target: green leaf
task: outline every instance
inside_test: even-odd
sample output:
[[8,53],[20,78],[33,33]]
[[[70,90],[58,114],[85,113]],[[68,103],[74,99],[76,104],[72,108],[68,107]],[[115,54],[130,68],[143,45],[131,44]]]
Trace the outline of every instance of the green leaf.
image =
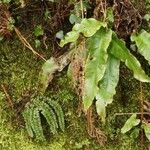
[[81,18],[80,18],[74,14],[71,14],[69,18],[70,23],[72,24],[76,23],[80,23],[81,22]]
[[105,112],[105,108],[107,105],[108,104],[112,103],[113,99],[114,94],[115,96],[116,91],[115,89],[117,85],[119,78],[119,71],[120,61],[116,58],[110,54],[108,58],[107,65],[107,67],[104,75],[102,79],[99,83],[99,90],[96,96],[97,101],[96,102],[96,106],[97,112],[101,118],[103,123],[104,122],[105,122],[106,113]]
[[102,122],[105,123],[106,114],[106,110],[105,103],[103,100],[97,100],[96,103],[96,110],[98,114],[101,118]]
[[148,140],[150,141],[150,124],[147,124],[143,123],[142,126],[145,132],[145,134]]
[[90,19],[83,19],[80,25],[81,26],[77,26],[79,27],[79,31],[86,37],[90,37],[94,35],[100,28],[101,26],[106,27],[106,24],[102,22],[98,21],[93,18],[88,18]]
[[86,18],[82,20],[80,24],[78,23],[73,26],[72,31],[68,32],[66,36],[65,35],[64,39],[61,40],[60,45],[62,48],[65,44],[69,43],[74,42],[76,42],[79,37],[80,33],[81,33],[86,37],[90,37],[96,33],[102,26],[105,27],[106,27],[106,23],[101,22],[96,20],[93,18],[86,19]]
[[136,126],[140,123],[140,119],[137,119],[136,116],[138,115],[134,114],[126,121],[126,122],[122,129],[121,128],[121,133],[123,133],[123,134],[127,132],[132,129],[132,128]]
[[35,42],[35,46],[36,48],[40,47],[41,43],[40,40],[36,39]]
[[44,30],[43,30],[41,25],[40,25],[36,26],[36,27],[34,31],[34,35],[37,37],[40,36],[44,34]]
[[0,3],[6,3],[8,4],[12,1],[10,0],[1,0]]
[[31,119],[32,114],[31,116],[32,112],[32,108],[31,110],[28,104],[27,106],[24,112],[23,111],[23,116],[25,123],[27,131],[29,135],[29,136],[33,138],[34,135],[33,132],[30,121]]
[[50,81],[51,79],[52,81],[53,75],[53,74],[59,67],[54,58],[52,56],[50,59],[45,62],[39,75],[40,86],[42,87],[40,87],[41,91],[45,91]]
[[134,34],[131,36],[131,40],[136,42],[137,48],[138,46],[138,51],[141,55],[145,57],[145,58],[149,63],[150,65],[150,34],[144,30],[142,30],[142,32],[138,34]]
[[41,114],[43,114],[43,115],[47,121],[49,125],[50,129],[51,130],[53,134],[57,133],[57,130],[58,126],[56,117],[53,110],[52,111],[52,107],[51,109],[48,104],[47,104],[42,101],[41,102]]
[[106,68],[108,55],[107,53],[107,49],[111,41],[112,33],[112,31],[111,30],[107,30],[103,28],[101,28],[95,35],[91,37],[87,43],[88,45],[89,55],[87,61],[85,65],[85,84],[84,89],[83,100],[84,108],[87,109],[90,107],[98,91],[98,83],[102,78],[104,74]]
[[149,21],[150,19],[150,14],[146,14],[143,18],[144,19],[147,21]]
[[113,7],[112,9],[112,7],[108,7],[107,10],[107,15],[106,13],[108,21],[113,22],[114,22]]
[[65,53],[59,57],[57,58],[52,57],[48,60],[46,61],[42,67],[42,69],[40,73],[39,74],[39,92],[42,92],[39,94],[43,94],[45,91],[49,83],[53,79],[53,75],[56,71],[60,72],[69,64],[72,57],[72,55],[75,49],[70,49],[70,51]]
[[134,139],[138,138],[140,132],[140,128],[134,128],[131,133],[130,136],[131,137]]
[[116,58],[110,54],[108,58],[107,65],[107,67],[104,75],[102,79],[99,83],[100,88],[99,89],[99,93],[98,91],[97,97],[98,99],[104,101],[105,105],[112,103],[113,99],[113,97],[116,93],[116,90],[115,89],[118,83],[119,79],[119,71],[120,61]]
[[57,120],[53,110],[53,108],[49,107],[49,105],[42,100],[46,98],[42,96],[43,97],[39,97],[39,99],[35,99],[34,104],[36,106],[46,119],[49,125],[52,132],[54,133],[58,132],[56,130],[56,128],[58,128]]
[[45,11],[44,16],[46,21],[48,20],[46,19],[51,19],[51,15],[49,9],[48,11],[48,7]]
[[2,36],[0,36],[0,42],[5,38]]
[[61,130],[64,131],[65,127],[64,118],[64,114],[60,105],[55,101],[51,101],[47,100],[47,103],[53,108],[55,113],[56,113],[58,119],[59,125]]
[[68,32],[64,38],[64,40],[63,38],[60,42],[60,46],[63,47],[65,44],[70,43],[76,42],[79,37],[79,32],[77,31],[70,31],[72,32]]
[[113,35],[113,39],[112,40],[110,49],[110,53],[116,57],[117,58],[124,62],[125,62],[125,64],[128,68],[132,70],[134,74],[134,78],[135,78],[140,81],[143,82],[150,82],[150,79],[145,73],[141,67],[140,63],[139,62],[129,51],[126,47],[124,42],[122,40],[118,39],[116,35]]
[[56,33],[56,38],[61,39],[63,39],[64,35],[63,30],[60,30],[60,31]]
[[36,107],[33,111],[33,116],[32,120],[33,124],[32,123],[32,128],[36,136],[36,139],[40,141],[44,141],[45,139],[43,132],[42,125],[41,124],[41,120],[39,114],[40,116],[39,111],[39,109],[37,108]]
[[14,29],[15,19],[13,17],[9,17],[8,20],[8,27],[7,25],[8,30],[12,31]]

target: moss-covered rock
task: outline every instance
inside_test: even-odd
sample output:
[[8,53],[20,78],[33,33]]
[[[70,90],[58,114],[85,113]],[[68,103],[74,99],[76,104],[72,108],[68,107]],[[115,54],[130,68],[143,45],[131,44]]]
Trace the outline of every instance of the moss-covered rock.
[[[30,51],[24,48],[18,40],[14,38],[13,40],[7,41],[0,44],[0,75],[1,77],[0,84],[3,84],[8,87],[7,91],[10,95],[15,106],[15,110],[11,110],[8,105],[3,90],[0,91],[0,103],[1,119],[2,123],[0,125],[0,148],[4,150],[50,150],[74,150],[78,149],[103,150],[136,150],[140,149],[140,139],[137,135],[137,130],[132,130],[128,133],[126,135],[122,135],[120,131],[126,121],[131,115],[116,115],[116,113],[128,113],[139,112],[139,93],[140,95],[139,81],[136,81],[132,76],[131,72],[126,69],[123,65],[121,69],[121,74],[116,96],[114,98],[114,102],[107,107],[107,115],[106,124],[103,126],[98,118],[96,121],[97,126],[101,128],[106,134],[108,138],[106,145],[102,147],[93,139],[88,136],[86,129],[86,119],[83,113],[79,118],[77,113],[78,101],[78,97],[71,88],[71,85],[68,80],[66,74],[65,70],[61,73],[57,74],[53,80],[50,84],[46,91],[45,96],[49,97],[54,100],[58,101],[61,105],[64,111],[65,115],[65,120],[66,128],[64,133],[60,132],[56,135],[52,136],[50,132],[47,129],[47,142],[43,143],[39,143],[34,140],[30,139],[27,134],[22,120],[18,120],[12,123],[12,118],[20,116],[22,118],[21,114],[14,114],[19,110],[21,106],[20,104],[24,103],[25,99],[23,95],[25,95],[26,99],[30,100],[30,96],[37,91],[38,77],[43,61],[38,58]],[[150,99],[150,94],[149,92],[150,88],[149,84],[143,84],[143,94],[146,100]],[[148,143],[144,145],[148,150]]]

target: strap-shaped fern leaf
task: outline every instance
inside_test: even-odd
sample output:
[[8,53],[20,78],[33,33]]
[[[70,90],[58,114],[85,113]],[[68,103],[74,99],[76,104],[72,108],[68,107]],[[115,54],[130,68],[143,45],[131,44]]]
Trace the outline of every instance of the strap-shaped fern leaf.
[[54,134],[57,133],[57,128],[60,127],[60,128],[63,132],[65,127],[64,122],[64,117],[63,112],[61,107],[57,102],[51,101],[48,98],[44,97],[39,97],[32,99],[33,100],[29,103],[27,103],[26,107],[23,113],[23,115],[27,131],[30,137],[34,137],[34,135],[37,139],[37,140],[41,141],[45,140],[45,138],[43,132],[40,115],[41,113],[45,118],[50,127],[50,131]]
[[60,129],[63,131],[64,131],[65,125],[64,120],[64,116],[61,106],[55,101],[49,101],[47,98],[47,103],[53,108],[57,116],[59,124]]

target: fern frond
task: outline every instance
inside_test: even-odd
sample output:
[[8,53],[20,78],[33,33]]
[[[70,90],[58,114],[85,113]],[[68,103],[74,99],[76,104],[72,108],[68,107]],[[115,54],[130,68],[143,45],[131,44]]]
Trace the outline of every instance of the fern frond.
[[27,131],[30,137],[34,137],[35,134],[36,139],[40,141],[44,141],[45,139],[41,122],[40,114],[42,114],[45,118],[50,127],[50,131],[54,134],[57,133],[57,129],[59,126],[61,130],[64,131],[64,117],[63,112],[60,105],[56,102],[52,101],[49,101],[49,99],[45,97],[37,97],[33,99],[32,99],[30,103],[27,103],[26,107],[23,113],[23,115],[26,126]]
[[29,117],[32,117],[31,112],[32,114],[32,109],[30,109],[29,103],[26,107],[24,113],[23,111],[23,116],[25,123],[26,129],[29,135],[29,136],[33,138],[34,135],[33,132],[31,125],[31,118]]
[[45,139],[43,132],[42,125],[41,126],[41,121],[40,117],[39,110],[38,108],[34,108],[32,119],[32,124],[31,125],[34,132],[37,140],[42,141],[46,140]]
[[55,101],[49,101],[48,98],[46,102],[54,109],[54,110],[57,116],[59,124],[59,126],[62,131],[64,131],[65,127],[64,118],[64,114],[60,105]]
[[50,108],[48,104],[47,105],[44,101],[43,102],[41,98],[40,98],[34,102],[36,106],[40,109],[41,113],[46,119],[50,127],[50,131],[51,130],[53,134],[57,133],[57,130],[58,126],[56,117],[53,110]]

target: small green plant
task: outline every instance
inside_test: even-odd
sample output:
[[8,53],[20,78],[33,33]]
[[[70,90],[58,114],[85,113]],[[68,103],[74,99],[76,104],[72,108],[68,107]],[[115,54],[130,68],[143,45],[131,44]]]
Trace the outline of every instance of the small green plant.
[[7,26],[8,30],[12,31],[14,28],[15,20],[11,17],[9,17],[8,20],[8,28]]
[[64,115],[61,106],[55,101],[49,100],[49,98],[43,97],[36,97],[31,100],[31,102],[27,103],[24,112],[23,110],[23,115],[27,131],[30,137],[36,137],[37,140],[41,141],[45,140],[45,138],[43,132],[41,121],[41,114],[45,118],[50,128],[50,131],[54,134],[58,133],[57,132],[57,129],[60,128],[63,132],[65,127],[64,120]]
[[135,114],[133,114],[125,123],[121,130],[121,133],[125,134],[126,133],[131,130],[131,129],[135,127],[136,129],[140,130],[140,125],[139,127],[140,123],[142,124],[141,125],[142,129],[143,129],[148,140],[150,141],[150,124],[145,122],[142,122],[139,120],[141,119],[137,119],[137,115]]
[[41,46],[41,40],[40,42],[39,37],[44,35],[44,31],[41,25],[37,25],[35,28],[33,34],[34,32],[34,36],[37,38],[33,41],[35,41],[35,47],[37,48]]
[[34,35],[37,37],[42,36],[44,34],[44,30],[43,30],[41,25],[40,25],[36,26],[36,28],[34,30]]
[[0,3],[6,3],[8,4],[12,1],[10,0],[0,0]]

